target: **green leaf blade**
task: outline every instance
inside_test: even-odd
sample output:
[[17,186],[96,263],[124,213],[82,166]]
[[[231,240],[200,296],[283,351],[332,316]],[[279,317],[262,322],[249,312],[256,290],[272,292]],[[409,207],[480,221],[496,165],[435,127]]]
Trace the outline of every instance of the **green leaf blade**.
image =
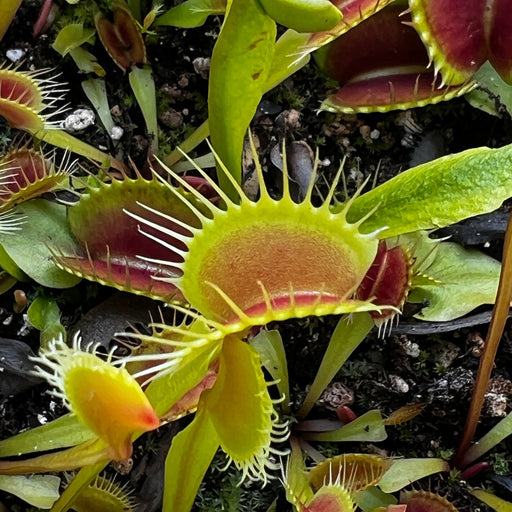
[[498,497],[492,493],[481,489],[474,489],[469,491],[471,494],[486,504],[490,507],[497,512],[512,512],[512,503]]
[[155,22],[155,26],[173,26],[185,28],[189,28],[198,27],[204,24],[209,15],[222,14],[225,12],[227,0],[188,0],[170,9],[160,16]]
[[69,229],[66,218],[66,210],[64,206],[37,199],[22,204],[17,207],[17,212],[26,217],[26,221],[21,227],[20,232],[13,235],[0,233],[0,242],[9,256],[23,272],[40,284],[52,288],[66,288],[76,285],[81,279],[59,269],[53,262],[52,256],[48,244],[74,245],[75,243]]
[[75,415],[67,414],[55,420],[30,430],[26,431],[4,440],[0,441],[0,457],[7,457],[74,446],[94,438],[95,434],[81,423]]
[[390,469],[384,475],[378,484],[379,488],[386,493],[390,493],[395,492],[426,476],[440,472],[448,472],[450,469],[448,462],[440,458],[422,459],[416,458],[414,459],[398,459],[394,461]]
[[512,144],[498,149],[480,148],[472,149],[453,155],[449,155],[405,171],[394,178],[356,199],[348,213],[348,221],[354,222],[362,218],[376,208],[376,212],[362,224],[361,229],[365,232],[371,232],[378,229],[387,228],[381,232],[380,238],[385,238],[419,230],[424,230],[443,227],[472,216],[492,211],[500,207],[503,201],[512,195]]
[[18,475],[0,475],[0,489],[13,494],[33,506],[44,509],[50,509],[54,502],[58,499],[59,495],[60,478],[53,475],[34,475],[30,476]]
[[355,441],[374,442],[386,440],[387,436],[383,419],[379,410],[371,410],[352,421],[333,431],[318,433],[314,433],[304,432],[303,437],[308,440],[322,441],[341,442]]
[[46,297],[40,296],[33,301],[27,311],[28,319],[32,325],[41,331],[40,334],[41,347],[47,348],[50,341],[61,338],[65,341],[67,333],[60,320],[60,310],[55,300]]

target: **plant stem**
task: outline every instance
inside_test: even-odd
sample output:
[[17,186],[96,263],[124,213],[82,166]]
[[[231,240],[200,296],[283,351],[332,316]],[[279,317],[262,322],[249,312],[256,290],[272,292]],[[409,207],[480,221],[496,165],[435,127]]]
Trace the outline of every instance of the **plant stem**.
[[296,416],[299,420],[305,418],[336,374],[354,351],[366,337],[374,325],[372,318],[368,313],[357,313],[350,316],[346,315],[339,322],[332,336],[312,385],[301,407]]
[[475,384],[466,421],[460,442],[453,460],[453,464],[456,468],[461,466],[466,452],[474,436],[479,419],[499,343],[507,320],[512,294],[512,221],[509,220],[504,243],[502,265],[498,290],[490,325],[481,357]]

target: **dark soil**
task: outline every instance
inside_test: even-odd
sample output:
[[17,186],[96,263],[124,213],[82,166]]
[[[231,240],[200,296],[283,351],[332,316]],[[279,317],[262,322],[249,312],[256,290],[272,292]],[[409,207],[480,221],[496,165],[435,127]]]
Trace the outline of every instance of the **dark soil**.
[[[385,416],[408,403],[425,403],[424,411],[412,421],[388,429],[389,439],[379,444],[317,445],[325,454],[363,452],[403,457],[452,457],[464,424],[489,315],[450,324],[424,326],[406,317],[387,339],[379,339],[375,331],[343,368],[311,416],[333,418],[342,396],[348,394],[350,407],[359,415],[377,407]],[[318,189],[326,188],[345,155],[349,193],[355,191],[367,177],[379,169],[377,182],[383,182],[415,163],[480,145],[498,147],[512,141],[512,120],[493,117],[474,109],[462,99],[421,109],[383,114],[346,116],[316,112],[330,85],[312,63],[266,96],[251,127],[259,145],[270,188],[278,192],[281,174],[271,161],[271,149],[283,140],[305,142],[314,150],[318,148],[322,165]],[[220,19],[213,17],[203,28],[192,30],[160,28],[146,39],[148,58],[152,64],[160,105],[160,146],[164,152],[172,149],[206,119],[207,71],[196,58],[209,58],[220,26]],[[114,332],[149,321],[145,311],[155,306],[141,301],[136,308],[144,313],[135,315],[126,295],[85,281],[74,289],[53,293],[61,306],[64,324],[71,329],[78,327],[107,342]],[[113,144],[98,123],[77,136],[145,168],[149,141],[144,131],[144,123],[125,77],[97,41],[92,50],[107,73],[108,94],[117,122],[125,131],[120,142]],[[68,58],[62,59],[51,47],[58,24],[35,40],[31,32],[42,2],[31,0],[24,2],[13,25],[0,45],[2,60],[9,49],[24,49],[25,58],[18,66],[22,69],[54,68],[70,89],[65,98],[73,109],[87,105],[75,64]],[[238,477],[234,471],[221,472],[225,458],[218,457],[209,471],[196,502],[196,511],[237,510],[264,512],[278,495],[278,511],[289,511],[278,479],[263,489],[247,486],[237,487]],[[276,325],[285,341],[294,399],[297,403],[311,384],[337,318],[313,318]],[[144,437],[137,445],[130,468],[115,466],[108,471],[120,473],[119,480],[129,480],[141,502],[140,512],[159,511],[163,461],[173,435],[190,420],[186,419]],[[64,410],[39,383],[22,390],[9,388],[8,396],[0,397],[0,439],[58,417]],[[510,327],[503,337],[477,436],[483,434],[511,409],[512,397],[512,340]],[[15,339],[38,351],[38,332],[27,324],[25,311],[15,312],[12,290],[0,297],[0,348]],[[494,463],[494,469],[472,480],[470,485],[491,485],[505,498],[512,499],[508,467],[511,458],[510,443],[504,442],[486,459]],[[461,511],[487,510],[468,495],[465,483],[452,474],[432,477],[416,484],[452,499]],[[505,218],[492,215],[480,239],[474,241],[474,223],[455,232],[457,240],[500,258]],[[0,499],[12,512],[29,510],[21,502],[0,492]],[[2,149],[22,136],[3,126],[0,137]],[[30,301],[41,289],[33,284],[19,285]],[[21,377],[0,374],[0,389],[7,389],[6,379]],[[505,486],[496,484],[496,474],[504,475]],[[71,8],[63,3],[61,13],[68,16]],[[489,313],[489,308],[483,308],[475,313]],[[80,13],[88,11],[80,4]],[[203,154],[202,146],[194,154]]]

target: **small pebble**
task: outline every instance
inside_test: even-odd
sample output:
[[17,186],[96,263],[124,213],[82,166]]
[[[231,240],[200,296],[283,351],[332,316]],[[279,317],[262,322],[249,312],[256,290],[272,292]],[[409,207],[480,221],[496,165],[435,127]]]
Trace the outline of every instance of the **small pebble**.
[[195,72],[201,76],[202,78],[207,79],[209,73],[211,61],[209,57],[206,58],[202,57],[197,57],[192,62]]
[[28,316],[27,314],[23,314],[23,325],[18,329],[17,334],[19,336],[24,337],[22,336],[26,336],[31,333],[30,332],[32,328],[32,324],[28,321]]
[[122,111],[118,104],[112,107],[110,111],[112,115],[118,117],[122,116]]
[[507,414],[507,400],[506,396],[502,393],[489,392],[485,394],[485,398],[483,407],[485,415],[492,417],[505,417]]
[[400,393],[408,393],[409,389],[409,385],[405,381],[404,379],[397,375],[391,375],[393,374],[389,375],[389,381],[392,388],[396,391]]
[[320,398],[319,402],[325,404],[329,408],[335,410],[341,406],[351,405],[354,401],[354,393],[349,389],[339,382],[334,382],[328,386],[322,394]]
[[63,127],[66,131],[71,132],[77,132],[85,129],[95,124],[95,115],[93,111],[88,109],[77,109],[71,114],[67,116],[63,123]]
[[113,460],[112,465],[117,472],[122,475],[128,475],[132,469],[133,467],[133,460],[134,459],[130,458],[129,459],[118,461],[114,461]]
[[124,130],[120,126],[114,125],[111,130],[110,136],[113,141],[117,141],[121,139],[124,134]]
[[6,51],[6,56],[11,62],[15,63],[22,59],[25,55],[25,51],[24,51],[20,49],[11,49]]
[[177,128],[183,124],[183,117],[181,113],[172,108],[170,108],[164,112],[159,116],[159,120],[166,126],[170,128]]
[[396,339],[397,342],[400,346],[404,353],[410,357],[415,358],[419,357],[420,353],[420,349],[418,344],[414,343],[405,336],[402,336]]

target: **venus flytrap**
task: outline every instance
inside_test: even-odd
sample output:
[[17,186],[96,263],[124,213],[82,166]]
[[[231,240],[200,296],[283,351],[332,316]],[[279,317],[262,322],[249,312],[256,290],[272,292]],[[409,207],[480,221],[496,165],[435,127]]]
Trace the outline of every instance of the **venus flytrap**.
[[[485,161],[494,160],[500,150],[479,150],[449,157],[408,171],[389,183],[337,207],[329,206],[335,183],[322,206],[313,207],[311,203],[312,184],[303,202],[295,204],[290,197],[286,178],[282,199],[272,199],[265,188],[259,163],[257,169],[262,189],[259,201],[249,201],[225,168],[225,174],[240,197],[234,202],[220,189],[215,189],[223,201],[223,207],[203,201],[209,213],[195,212],[200,222],[200,227],[177,223],[187,234],[179,233],[141,215],[129,214],[140,222],[142,232],[181,256],[181,261],[141,258],[155,264],[167,265],[179,271],[178,277],[162,278],[180,289],[187,302],[204,316],[209,331],[189,334],[181,328],[159,326],[161,342],[176,346],[174,351],[157,359],[169,359],[158,367],[170,376],[180,367],[207,353],[214,354],[241,347],[246,330],[252,326],[294,317],[351,312],[358,318],[362,311],[378,311],[391,307],[351,298],[367,273],[377,253],[376,239],[449,224],[477,212],[468,208],[491,209],[510,192],[506,178],[510,157],[508,148],[503,150],[503,169],[493,165],[494,172],[492,190],[508,189],[504,196],[489,198],[487,192],[477,194],[482,182],[473,181],[472,173],[480,174]],[[218,424],[212,421],[208,396],[228,398],[227,388],[216,387],[217,383],[199,398],[197,415],[191,426],[178,437],[169,454],[167,468],[174,473],[181,467],[186,467],[187,491],[177,482],[169,482],[165,498],[169,508],[184,499],[188,507],[192,505],[192,497],[219,443],[211,441],[223,432],[244,439],[244,427],[234,422],[230,427],[224,415]],[[185,460],[189,451],[203,444],[201,461],[192,467]],[[177,238],[187,249],[177,249],[160,238],[165,235]],[[171,173],[174,179],[199,200],[200,196],[178,176]],[[173,218],[146,206],[147,212],[167,222]],[[254,359],[251,372],[257,383],[261,363]],[[157,375],[147,392],[165,384]],[[403,215],[403,203],[407,199],[411,215]],[[266,407],[254,401],[254,410],[266,411]],[[290,246],[294,255],[293,262],[286,260]],[[428,207],[424,204],[423,193],[429,195]],[[474,197],[471,206],[461,198]],[[194,209],[183,195],[176,196]],[[451,179],[458,181],[458,189],[450,185]],[[231,395],[232,409],[239,402]],[[422,190],[416,196],[409,195],[411,190]],[[315,252],[314,265],[309,255],[311,250]],[[347,217],[356,220],[355,224],[347,224]],[[159,234],[148,234],[148,229],[156,230]],[[357,338],[361,342],[367,330]],[[202,317],[193,315],[196,322]],[[206,178],[204,171],[196,170]]]
[[27,148],[19,148],[10,152],[0,160],[0,233],[7,233],[20,230],[25,218],[13,210],[16,205],[39,196],[45,192],[57,188],[60,184],[72,171],[74,163],[69,164],[69,160],[66,156],[60,166],[56,164],[53,157]]
[[[223,190],[212,184],[226,207],[220,207],[206,201],[195,189],[169,170],[175,179],[210,211],[203,213],[183,196],[175,195],[197,215],[201,225],[197,228],[148,207],[144,208],[150,213],[173,222],[189,233],[183,234],[141,216],[126,212],[141,223],[141,230],[150,238],[180,255],[183,261],[148,260],[178,270],[180,275],[164,279],[178,288],[183,294],[187,302],[207,318],[230,328],[230,332],[240,332],[253,325],[261,325],[273,320],[307,316],[315,311],[331,314],[379,309],[367,302],[349,299],[360,282],[376,253],[377,245],[377,232],[361,235],[358,228],[366,218],[352,224],[345,222],[351,201],[335,214],[329,209],[341,168],[326,199],[321,206],[316,207],[311,204],[313,180],[303,201],[296,204],[291,197],[286,178],[282,199],[272,199],[265,187],[261,166],[257,163],[257,171],[260,182],[260,199],[251,201],[219,160],[219,164],[239,195],[239,201],[231,201]],[[148,227],[164,235],[171,235],[184,244],[185,250],[175,248],[148,232]],[[196,169],[207,179],[207,175],[200,169]],[[338,236],[332,234],[333,228],[339,232]],[[303,259],[295,259],[299,251]]]
[[[482,148],[446,157],[405,172],[389,182],[338,206],[330,204],[335,192],[336,180],[323,203],[313,206],[313,180],[303,202],[293,202],[285,179],[282,198],[272,199],[263,182],[262,168],[257,164],[261,193],[259,200],[249,200],[222,163],[218,165],[239,196],[233,200],[198,167],[197,171],[221,199],[214,204],[183,178],[169,171],[179,190],[163,179],[98,186],[98,196],[110,190],[115,192],[111,211],[125,209],[127,219],[155,246],[146,253],[133,254],[133,261],[171,270],[171,275],[157,275],[155,281],[177,288],[186,307],[174,306],[191,321],[174,325],[156,324],[152,335],[131,334],[145,349],[115,364],[139,364],[131,378],[149,379],[146,396],[159,417],[175,418],[197,408],[195,420],[174,440],[167,462],[168,474],[180,474],[183,479],[166,478],[165,510],[188,510],[210,461],[219,445],[246,476],[264,481],[287,434],[286,422],[278,417],[279,404],[271,397],[262,369],[262,358],[244,342],[251,327],[289,318],[353,312],[355,319],[370,319],[356,338],[357,344],[372,325],[370,311],[394,310],[396,306],[353,298],[378,254],[379,238],[385,240],[387,251],[398,245],[394,237],[423,229],[443,226],[495,208],[512,193],[508,177],[512,159],[510,146],[496,150]],[[110,459],[111,428],[94,415],[99,424],[90,439],[54,456],[58,459],[38,458],[30,463],[18,461],[3,462],[0,467],[21,473],[68,466],[70,453],[77,453],[76,466]],[[151,191],[154,187],[184,206],[184,218],[158,204]],[[76,484],[65,491],[61,503],[67,503],[99,467],[94,464],[80,473]],[[77,215],[76,234],[91,239]],[[98,201],[92,186],[84,203]],[[193,389],[182,408],[172,408]],[[117,445],[117,455],[128,453],[125,434],[124,451]],[[128,188],[134,192],[131,201],[124,201]],[[99,237],[98,246],[105,248],[106,240]]]

